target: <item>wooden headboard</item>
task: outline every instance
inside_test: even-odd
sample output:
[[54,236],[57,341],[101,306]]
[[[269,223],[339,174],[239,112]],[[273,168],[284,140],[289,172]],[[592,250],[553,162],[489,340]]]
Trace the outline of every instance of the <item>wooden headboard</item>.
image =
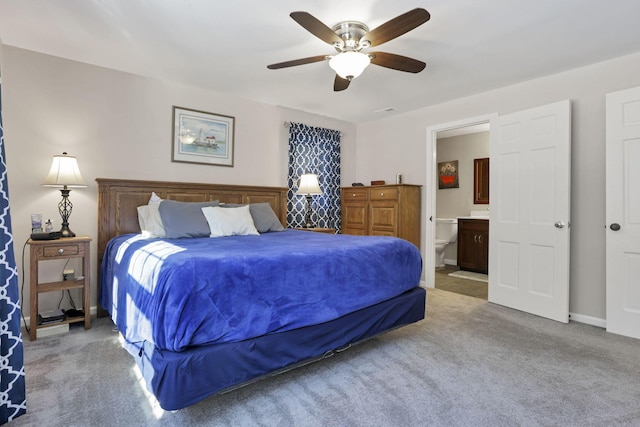
[[[286,227],[286,213],[287,187],[269,187],[196,183],[153,181],[114,179],[97,178],[98,188],[98,240],[97,245],[98,265],[101,265],[105,249],[109,240],[121,234],[140,232],[137,214],[137,207],[148,203],[151,193],[155,192],[160,198],[180,201],[197,202],[218,200],[225,203],[254,203],[269,202],[282,224]],[[99,315],[104,314],[99,306]],[[98,292],[100,292],[100,284],[98,280]]]

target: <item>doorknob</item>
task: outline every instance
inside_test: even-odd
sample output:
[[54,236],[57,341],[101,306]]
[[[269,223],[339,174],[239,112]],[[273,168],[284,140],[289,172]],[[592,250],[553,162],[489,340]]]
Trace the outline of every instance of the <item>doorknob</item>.
[[610,229],[614,231],[618,231],[622,228],[621,227],[618,223],[613,223],[610,225]]
[[561,221],[557,221],[554,225],[555,227],[560,229],[565,227],[565,223]]

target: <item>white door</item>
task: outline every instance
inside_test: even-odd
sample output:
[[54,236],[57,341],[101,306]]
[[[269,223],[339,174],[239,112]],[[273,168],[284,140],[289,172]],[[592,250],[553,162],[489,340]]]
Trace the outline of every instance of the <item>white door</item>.
[[640,87],[619,92],[608,94],[606,98],[606,320],[607,331],[640,339]]
[[571,103],[567,100],[537,108],[498,117],[491,121],[490,178],[489,293],[488,298],[491,302],[566,323],[569,316],[569,260]]

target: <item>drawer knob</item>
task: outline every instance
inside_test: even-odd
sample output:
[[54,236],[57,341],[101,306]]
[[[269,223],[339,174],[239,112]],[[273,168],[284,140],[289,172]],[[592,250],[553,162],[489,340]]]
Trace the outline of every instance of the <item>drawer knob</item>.
[[382,192],[381,191],[380,196],[384,196],[384,193]]
[[64,252],[64,249],[63,248],[59,248],[58,251],[58,252],[61,256]]

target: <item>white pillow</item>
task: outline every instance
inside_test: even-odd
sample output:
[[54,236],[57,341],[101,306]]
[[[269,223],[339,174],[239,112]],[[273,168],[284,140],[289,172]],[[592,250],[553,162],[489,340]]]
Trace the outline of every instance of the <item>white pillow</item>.
[[249,205],[232,208],[223,208],[218,206],[214,207],[203,207],[202,211],[208,223],[211,232],[210,237],[217,237],[237,235],[260,235],[255,227],[250,211]]
[[152,194],[148,203],[149,204],[158,204],[163,200],[154,192],[152,192]]
[[162,199],[153,192],[147,205],[137,207],[139,223],[141,232],[144,236],[153,238],[156,237],[161,238],[165,237],[165,232],[159,212],[159,206]]

